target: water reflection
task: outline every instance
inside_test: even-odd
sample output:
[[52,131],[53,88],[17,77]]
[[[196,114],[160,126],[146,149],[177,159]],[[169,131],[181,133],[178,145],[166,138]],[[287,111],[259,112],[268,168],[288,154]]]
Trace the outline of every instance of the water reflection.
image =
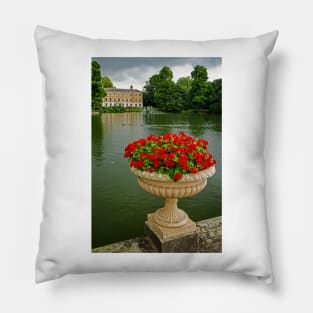
[[217,174],[209,180],[207,186],[203,192],[189,199],[183,199],[179,201],[179,206],[185,210],[193,220],[198,220],[221,215],[221,116],[217,115],[166,113],[133,113],[123,113],[96,115],[92,116],[92,246],[94,247],[142,235],[144,222],[147,214],[153,212],[163,204],[162,200],[141,190],[136,181],[136,177],[129,171],[128,163],[123,157],[124,148],[130,141],[147,136],[152,133],[159,135],[170,131],[175,132],[182,130],[198,138],[206,138],[209,142],[209,149],[217,160]]
[[103,126],[103,124],[99,116],[93,116],[92,119],[92,153],[93,161],[95,161],[95,165],[100,166],[101,166],[102,162],[104,159],[104,149],[103,140],[104,136],[103,133],[105,130]]

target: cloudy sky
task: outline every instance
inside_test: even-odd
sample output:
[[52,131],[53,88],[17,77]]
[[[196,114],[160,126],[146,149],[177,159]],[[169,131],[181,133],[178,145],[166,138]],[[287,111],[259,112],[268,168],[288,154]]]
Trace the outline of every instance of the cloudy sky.
[[189,76],[195,65],[201,65],[206,67],[208,72],[209,80],[213,80],[221,77],[221,67],[222,59],[217,57],[213,58],[152,58],[148,57],[144,58],[134,58],[132,57],[128,58],[120,57],[114,58],[96,57],[91,60],[97,61],[101,66],[102,76],[107,76],[112,80],[115,87],[118,88],[129,88],[131,84],[137,89],[142,90],[147,80],[153,75],[159,72],[162,67],[166,65],[170,67],[173,71],[174,81],[181,77]]

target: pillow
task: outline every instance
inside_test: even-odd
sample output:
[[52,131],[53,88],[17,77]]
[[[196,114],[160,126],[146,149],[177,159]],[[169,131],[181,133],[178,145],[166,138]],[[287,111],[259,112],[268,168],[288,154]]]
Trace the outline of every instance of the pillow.
[[264,185],[264,109],[269,56],[277,38],[277,31],[252,38],[206,41],[170,40],[147,40],[141,41],[90,39],[38,26],[35,35],[41,73],[44,82],[47,159],[45,175],[45,190],[39,249],[36,265],[36,282],[51,280],[70,274],[111,271],[229,271],[257,277],[268,283],[273,282],[266,215]]

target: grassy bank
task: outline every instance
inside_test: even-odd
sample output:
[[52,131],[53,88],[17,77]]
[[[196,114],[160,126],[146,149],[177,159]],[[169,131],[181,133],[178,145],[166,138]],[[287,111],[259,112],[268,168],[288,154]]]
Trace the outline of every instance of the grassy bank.
[[92,112],[95,113],[117,113],[134,112],[141,112],[144,110],[140,108],[128,107],[118,106],[114,106],[112,107],[103,107],[98,111]]

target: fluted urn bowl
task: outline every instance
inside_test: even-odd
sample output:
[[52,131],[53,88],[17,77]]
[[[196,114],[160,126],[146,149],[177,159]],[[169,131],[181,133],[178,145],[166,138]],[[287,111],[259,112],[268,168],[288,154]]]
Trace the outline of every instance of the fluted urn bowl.
[[165,199],[164,207],[158,209],[155,213],[149,214],[148,213],[147,222],[150,228],[162,239],[169,238],[196,231],[196,224],[188,217],[187,213],[177,207],[177,200],[180,198],[190,197],[199,193],[205,188],[208,178],[215,174],[215,166],[212,166],[195,174],[186,174],[179,181],[174,181],[167,175],[147,172],[131,167],[131,171],[137,176],[137,180],[142,189],[147,192]]

